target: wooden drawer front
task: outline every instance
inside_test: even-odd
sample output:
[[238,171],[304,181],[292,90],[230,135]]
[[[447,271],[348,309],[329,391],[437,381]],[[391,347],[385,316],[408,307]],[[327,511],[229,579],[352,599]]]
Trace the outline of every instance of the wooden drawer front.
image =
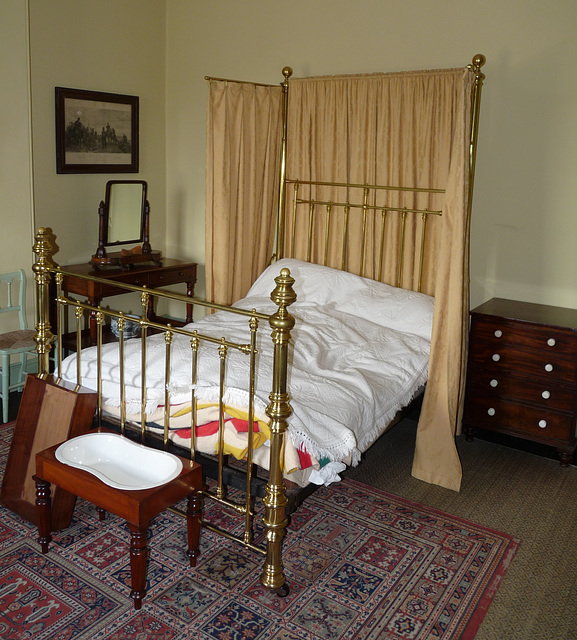
[[480,395],[469,400],[466,409],[467,420],[479,428],[504,431],[522,436],[526,434],[543,439],[549,439],[566,442],[573,442],[575,430],[575,417],[542,409],[529,407]]
[[82,278],[76,278],[64,277],[63,284],[63,291],[73,294],[86,296],[93,299],[98,297],[99,299],[131,292],[128,290],[114,286],[116,282],[120,282],[140,286],[149,286],[147,273],[136,275],[128,271],[124,274],[116,275],[105,283],[96,282]]
[[517,350],[504,344],[500,345],[472,342],[470,354],[470,358],[475,365],[492,369],[503,374],[507,372],[564,382],[572,384],[577,380],[577,359],[563,359],[554,354],[548,354],[536,351],[529,351]]
[[[120,282],[137,286],[149,286],[148,274],[144,273],[139,274],[129,271],[120,275],[116,275],[109,280],[110,284],[99,284],[101,297],[106,297],[110,295],[117,295],[121,289],[115,288],[113,286],[115,282]],[[128,293],[128,290],[123,290]]]
[[528,403],[542,407],[547,410],[552,410],[573,413],[575,409],[575,387],[559,385],[556,380],[553,385],[548,385],[546,380],[535,380],[501,374],[498,370],[477,370],[469,371],[467,384],[476,394],[488,398],[517,400],[523,403]]
[[528,349],[540,350],[547,353],[563,355],[569,357],[577,357],[577,334],[571,330],[558,328],[553,329],[545,327],[533,326],[527,323],[514,323],[493,318],[474,318],[473,334],[477,340],[481,340],[487,344],[502,345],[506,345]]
[[191,266],[189,267],[175,267],[171,269],[165,269],[156,273],[154,272],[149,273],[149,288],[160,287],[188,282],[195,282],[196,278],[196,266]]

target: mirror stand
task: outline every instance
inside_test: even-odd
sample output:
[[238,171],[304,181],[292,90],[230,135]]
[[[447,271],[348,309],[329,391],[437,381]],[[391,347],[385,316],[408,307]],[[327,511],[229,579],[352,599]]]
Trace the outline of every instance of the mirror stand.
[[146,202],[143,220],[143,244],[130,249],[123,249],[119,251],[107,252],[105,247],[103,229],[108,223],[105,213],[104,201],[99,204],[99,237],[98,246],[96,252],[91,259],[91,263],[96,266],[117,266],[126,269],[137,263],[148,262],[152,262],[158,266],[162,266],[162,253],[159,251],[152,251],[149,240],[149,207],[148,202]]
[[[97,249],[90,262],[97,268],[101,266],[114,266],[129,270],[135,263],[152,262],[158,266],[162,265],[162,256],[160,251],[152,251],[149,240],[149,221],[150,209],[146,194],[146,183],[142,181],[108,181],[106,192],[106,201],[101,201],[98,209],[99,221],[99,233]],[[107,252],[106,247],[142,241],[142,244],[131,249],[123,249],[119,251]]]

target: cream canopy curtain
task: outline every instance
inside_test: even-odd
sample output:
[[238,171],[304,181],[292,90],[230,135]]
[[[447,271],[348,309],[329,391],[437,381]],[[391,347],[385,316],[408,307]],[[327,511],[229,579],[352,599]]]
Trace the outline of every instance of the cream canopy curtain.
[[267,265],[273,252],[274,230],[277,209],[282,89],[277,87],[210,79],[207,126],[206,223],[206,257],[207,299],[224,304],[230,304],[244,296],[250,286]]
[[[468,204],[471,103],[474,75],[468,68],[460,69],[389,74],[292,79],[290,83],[287,143],[287,175],[289,179],[423,187],[445,189],[442,217],[435,219],[429,229],[431,233],[428,263],[425,267],[423,290],[436,297],[429,378],[419,423],[413,469],[414,477],[455,490],[460,489],[461,469],[454,438],[459,423],[463,395],[469,301],[468,276],[469,236]],[[298,237],[287,255],[300,258],[299,249],[307,243]],[[351,255],[348,270],[356,271],[360,260]],[[406,288],[414,288],[415,280],[410,278]]]
[[[428,226],[429,249],[422,290],[436,297],[429,377],[418,428],[413,474],[417,478],[455,490],[460,489],[461,468],[453,437],[460,427],[469,307],[469,221],[468,216],[470,129],[474,73],[466,68],[405,73],[296,79],[290,80],[287,143],[287,175],[291,179],[441,188],[446,190],[442,203],[443,215]],[[207,143],[207,297],[228,303],[242,296],[264,267],[273,251],[273,214],[276,208],[282,88],[212,80],[210,85]],[[403,287],[416,288],[416,251],[413,260],[407,259]],[[298,237],[286,255],[301,257],[303,243]],[[349,255],[348,270],[359,272],[360,256]],[[385,280],[394,283],[392,261],[385,265]],[[371,256],[364,256],[371,278]],[[416,238],[417,230],[409,228],[408,238]],[[322,251],[315,250],[311,259],[318,261]],[[334,255],[328,263],[338,267]],[[389,245],[388,249],[392,257],[396,249]],[[429,206],[421,200],[414,206]],[[376,238],[378,230],[367,229]]]

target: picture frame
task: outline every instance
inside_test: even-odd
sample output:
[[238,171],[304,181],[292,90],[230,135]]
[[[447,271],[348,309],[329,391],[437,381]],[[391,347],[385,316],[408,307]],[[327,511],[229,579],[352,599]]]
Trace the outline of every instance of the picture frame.
[[139,100],[138,96],[56,87],[55,91],[56,113],[56,159],[57,173],[62,174],[76,173],[135,173],[139,171]]

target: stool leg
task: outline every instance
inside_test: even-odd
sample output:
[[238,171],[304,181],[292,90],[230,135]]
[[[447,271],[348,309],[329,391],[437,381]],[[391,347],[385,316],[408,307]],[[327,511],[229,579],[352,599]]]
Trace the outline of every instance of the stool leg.
[[188,495],[187,522],[188,549],[186,554],[189,559],[190,567],[195,567],[197,558],[200,554],[199,548],[200,544],[200,539],[203,499],[203,493],[199,490]]
[[130,596],[133,600],[135,609],[140,609],[142,601],[146,593],[146,572],[148,552],[146,538],[148,524],[139,526],[128,522],[127,525],[131,533],[130,556],[132,590]]
[[38,521],[38,531],[39,533],[38,542],[41,546],[41,552],[44,554],[48,552],[48,546],[52,539],[50,534],[51,530],[51,495],[50,484],[37,476],[33,476],[36,486],[36,498],[35,502]]

